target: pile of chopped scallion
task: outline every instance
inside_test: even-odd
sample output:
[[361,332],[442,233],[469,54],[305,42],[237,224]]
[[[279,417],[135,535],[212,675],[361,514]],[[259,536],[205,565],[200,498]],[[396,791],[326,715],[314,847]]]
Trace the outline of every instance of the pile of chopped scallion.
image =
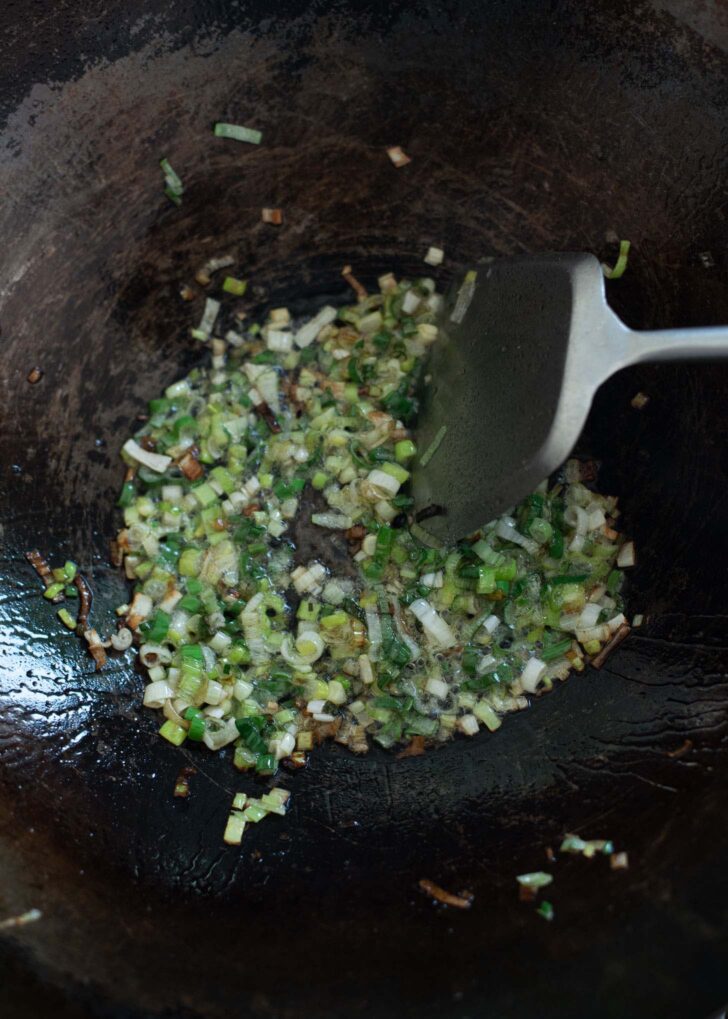
[[[543,485],[519,506],[452,548],[431,548],[419,539],[407,488],[411,465],[419,455],[410,432],[417,413],[416,389],[429,348],[439,336],[435,321],[441,302],[431,279],[397,282],[390,273],[379,280],[380,292],[371,295],[351,276],[359,302],[344,308],[323,307],[311,320],[295,324],[286,309],[273,309],[265,323],[223,331],[224,306],[208,297],[196,336],[212,344],[212,364],[175,383],[149,405],[149,419],[122,451],[128,469],[120,500],[125,522],[117,540],[127,576],[135,583],[132,601],[117,610],[124,628],[134,634],[148,677],[143,704],[164,713],[160,734],[174,745],[199,741],[214,751],[232,743],[236,767],[274,775],[281,760],[300,765],[316,742],[330,737],[361,753],[372,738],[385,747],[408,742],[415,753],[454,734],[498,729],[505,713],[527,707],[529,695],[541,693],[610,648],[628,629],[620,600],[621,567],[634,563],[634,547],[616,532],[617,499],[598,495],[580,481],[578,461],[569,462],[558,485]],[[292,539],[293,523],[306,512],[324,550],[335,531],[348,542],[351,568],[338,575],[325,555],[303,560]],[[246,818],[241,814],[232,824],[231,838]]]

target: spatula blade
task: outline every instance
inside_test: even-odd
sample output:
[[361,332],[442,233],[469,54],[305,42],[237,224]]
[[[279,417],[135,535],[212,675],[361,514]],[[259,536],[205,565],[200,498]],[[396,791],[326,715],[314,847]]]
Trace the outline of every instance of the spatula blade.
[[438,541],[451,542],[464,537],[523,499],[568,456],[583,426],[598,381],[587,376],[576,387],[569,371],[569,392],[564,389],[572,328],[587,326],[592,315],[595,329],[599,331],[600,309],[607,313],[601,269],[593,255],[562,253],[497,260],[479,267],[473,284],[461,278],[446,300],[441,336],[434,348],[423,393],[417,440],[420,456],[412,471],[416,518]]

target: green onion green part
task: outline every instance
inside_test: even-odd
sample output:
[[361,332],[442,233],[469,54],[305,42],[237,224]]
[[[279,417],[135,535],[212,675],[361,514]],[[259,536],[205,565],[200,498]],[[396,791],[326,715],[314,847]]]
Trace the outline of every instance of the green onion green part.
[[57,611],[58,617],[61,621],[69,630],[74,631],[76,627],[76,621],[67,609],[62,608]]
[[517,876],[517,881],[522,887],[530,889],[539,889],[547,886],[551,884],[553,880],[553,875],[542,871],[527,873]]
[[214,125],[214,133],[216,137],[232,139],[257,145],[261,143],[262,137],[262,133],[258,130],[239,125],[219,122]]
[[602,263],[602,267],[604,275],[607,279],[616,279],[621,277],[624,273],[627,267],[630,248],[630,241],[626,240],[621,240],[620,245],[619,254],[614,267],[609,267],[606,263]]
[[443,425],[439,429],[430,445],[420,458],[420,466],[425,468],[439,448],[447,432],[447,426]]
[[181,178],[174,170],[169,162],[165,157],[160,160],[160,166],[164,174],[165,186],[165,194],[175,205],[181,205],[181,199],[184,189]]
[[547,900],[543,900],[538,907],[535,912],[548,922],[551,922],[554,918],[554,909],[552,904]]
[[222,289],[226,292],[240,297],[245,294],[247,287],[247,281],[238,279],[227,275],[224,280]]

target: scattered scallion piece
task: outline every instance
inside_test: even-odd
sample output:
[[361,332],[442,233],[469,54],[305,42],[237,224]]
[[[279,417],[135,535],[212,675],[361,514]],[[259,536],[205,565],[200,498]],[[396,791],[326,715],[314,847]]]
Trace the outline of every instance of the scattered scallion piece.
[[245,294],[247,287],[247,281],[238,279],[227,275],[224,280],[222,289],[226,292],[240,297]]
[[450,321],[456,324],[462,323],[474,295],[477,278],[477,272],[474,270],[469,270],[465,275],[458,292],[454,307],[450,316]]
[[248,804],[243,812],[244,819],[253,823],[258,823],[266,817],[268,812],[264,806],[258,801],[253,799],[249,799]]
[[444,252],[441,248],[431,246],[428,250],[424,258],[424,262],[434,267],[440,265],[444,258]]
[[52,600],[63,593],[65,586],[64,581],[57,581],[52,584],[43,592],[43,596],[48,600]]
[[400,146],[392,146],[387,149],[387,154],[395,167],[400,168],[408,164],[411,160],[402,149]]
[[516,879],[521,886],[530,889],[539,889],[547,886],[551,884],[553,880],[553,875],[542,871],[519,874]]
[[76,627],[76,620],[71,615],[69,611],[65,608],[60,608],[57,612],[58,617],[61,621],[70,631],[74,631]]
[[185,741],[187,734],[186,730],[181,726],[171,720],[168,720],[164,722],[159,731],[160,735],[175,746],[179,746]]
[[223,837],[224,842],[229,845],[240,845],[241,843],[246,824],[246,820],[242,814],[235,813],[231,813],[228,818]]
[[567,835],[562,842],[559,851],[563,853],[581,855],[587,858],[592,858],[598,853],[605,855],[611,855],[613,852],[613,845],[611,841],[607,840],[585,840],[576,835]]
[[552,904],[547,900],[543,900],[536,910],[537,914],[550,923],[554,918],[554,909]]
[[38,921],[43,917],[42,911],[36,908],[32,908],[19,915],[10,917],[0,921],[0,931],[8,930],[25,926]]
[[616,262],[613,267],[609,267],[606,263],[602,263],[602,267],[604,275],[607,279],[616,279],[621,277],[624,273],[627,267],[629,254],[631,243],[627,239],[620,241],[619,255]]
[[217,137],[231,139],[256,145],[260,144],[262,140],[262,133],[258,130],[241,125],[219,122],[214,125],[214,135]]
[[430,445],[420,458],[420,467],[426,467],[439,448],[447,432],[447,426],[443,425],[438,430]]
[[165,176],[165,193],[170,200],[176,205],[180,205],[182,196],[184,189],[182,181],[178,174],[174,170],[169,162],[165,157],[160,160],[160,166]]

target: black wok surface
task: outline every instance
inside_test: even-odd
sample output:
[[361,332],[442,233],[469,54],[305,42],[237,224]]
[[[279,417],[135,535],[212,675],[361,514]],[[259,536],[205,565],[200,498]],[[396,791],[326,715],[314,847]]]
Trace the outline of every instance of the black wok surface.
[[[417,272],[429,243],[447,249],[442,285],[456,268],[486,255],[557,249],[613,254],[612,231],[634,243],[628,274],[608,292],[619,313],[634,327],[728,322],[725,231],[728,152],[726,31],[719,10],[685,3],[475,2],[360,4],[153,2],[13,3],[0,11],[0,511],[0,916],[41,907],[42,921],[0,940],[5,1015],[221,1017],[458,1016],[705,1016],[728,999],[728,887],[726,706],[726,370],[714,365],[643,367],[616,376],[600,391],[580,447],[603,462],[600,489],[621,495],[625,525],[640,550],[628,602],[648,618],[599,672],[588,670],[489,734],[406,761],[376,750],[362,760],[329,746],[289,780],[293,810],[246,833],[241,851],[220,842],[231,794],[255,784],[234,772],[228,752],[175,751],[158,739],[154,714],[140,709],[143,680],[125,659],[97,674],[76,640],[63,632],[21,553],[37,545],[57,562],[71,555],[92,579],[99,628],[126,591],[108,562],[107,541],[117,528],[118,450],[148,399],[200,358],[184,329],[199,310],[179,301],[178,286],[210,255],[233,251],[257,287],[251,307],[346,297],[338,272],[346,261],[368,282],[380,271]],[[569,831],[611,839],[630,853],[630,871],[611,873],[605,860],[562,859],[549,893],[557,918],[548,925],[517,899],[515,875],[545,865],[545,848]],[[420,877],[476,893],[469,913],[437,908],[417,890]],[[212,139],[211,124],[220,118],[264,129],[260,148]],[[187,190],[179,211],[164,198],[158,160],[164,154],[183,176]],[[182,763],[198,767],[189,801],[172,800],[172,785]],[[263,205],[282,205],[286,223],[277,230],[259,223]],[[398,172],[383,152],[400,143],[414,161]],[[638,389],[651,396],[641,413],[629,405]],[[35,364],[45,372],[39,385],[25,382]]]

